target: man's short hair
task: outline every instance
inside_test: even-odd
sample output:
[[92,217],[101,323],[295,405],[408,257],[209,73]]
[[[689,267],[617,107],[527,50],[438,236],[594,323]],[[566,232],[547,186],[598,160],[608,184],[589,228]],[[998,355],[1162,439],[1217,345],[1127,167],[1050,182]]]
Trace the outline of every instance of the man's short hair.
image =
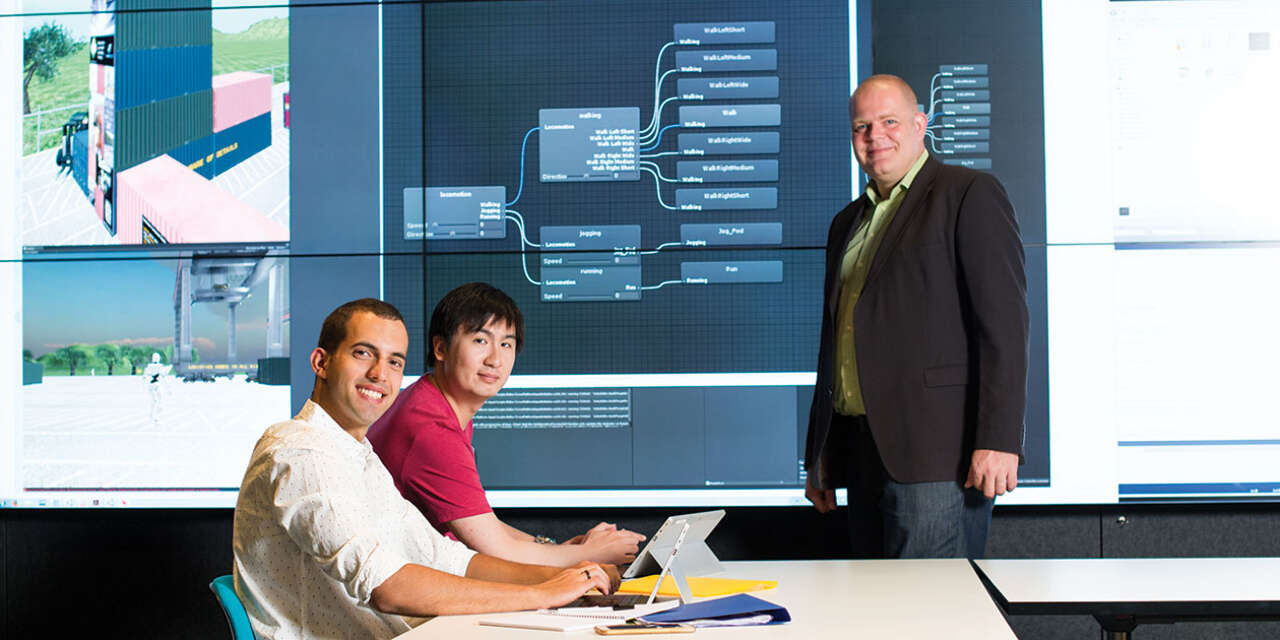
[[396,307],[384,301],[374,298],[363,298],[348,302],[340,306],[330,313],[323,322],[317,346],[329,354],[335,353],[338,347],[347,338],[347,326],[351,317],[358,312],[367,312],[384,319],[398,321],[404,325],[404,319]]
[[430,360],[435,363],[434,342],[436,337],[442,338],[447,346],[460,328],[468,332],[478,331],[494,320],[504,321],[514,329],[517,354],[524,344],[524,324],[521,312],[514,300],[504,292],[486,283],[474,282],[457,287],[445,295],[435,307],[430,321],[428,337],[428,352]]

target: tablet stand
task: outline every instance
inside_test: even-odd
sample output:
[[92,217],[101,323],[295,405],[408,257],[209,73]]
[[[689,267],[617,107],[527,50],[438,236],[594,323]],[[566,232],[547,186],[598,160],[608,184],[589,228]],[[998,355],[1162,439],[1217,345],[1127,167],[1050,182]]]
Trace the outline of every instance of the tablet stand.
[[678,535],[670,545],[659,545],[649,548],[649,552],[662,568],[649,599],[649,603],[653,602],[660,588],[665,575],[670,574],[675,582],[682,604],[692,601],[692,591],[688,584],[688,573],[705,574],[722,572],[723,568],[713,553],[701,537],[687,544],[686,537],[693,523],[684,521]]

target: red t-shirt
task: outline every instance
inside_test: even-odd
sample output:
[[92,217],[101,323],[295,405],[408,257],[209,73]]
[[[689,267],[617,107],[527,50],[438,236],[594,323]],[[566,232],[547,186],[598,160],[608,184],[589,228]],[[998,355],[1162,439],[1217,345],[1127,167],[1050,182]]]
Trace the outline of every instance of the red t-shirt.
[[417,507],[438,531],[447,532],[444,524],[457,519],[492,512],[479,478],[472,443],[472,426],[469,422],[463,430],[445,396],[432,384],[426,375],[401,392],[391,408],[369,429],[367,436],[374,450],[389,471],[399,492]]

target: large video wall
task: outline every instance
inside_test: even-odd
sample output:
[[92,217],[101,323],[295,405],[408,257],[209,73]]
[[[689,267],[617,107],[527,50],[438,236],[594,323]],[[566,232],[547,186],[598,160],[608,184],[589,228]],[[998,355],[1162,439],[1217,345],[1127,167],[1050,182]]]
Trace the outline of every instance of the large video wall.
[[268,424],[288,418],[311,392],[308,354],[325,312],[351,297],[382,296],[405,311],[411,336],[410,379],[424,372],[425,321],[438,297],[463,281],[486,280],[511,293],[525,313],[529,336],[508,388],[477,414],[475,444],[481,474],[497,506],[801,505],[803,445],[814,376],[826,226],[862,187],[850,153],[846,101],[859,76],[894,72],[912,84],[930,121],[927,146],[938,159],[991,172],[1007,187],[1017,213],[1026,252],[1032,332],[1023,484],[1001,504],[1177,499],[1257,499],[1280,494],[1280,478],[1266,463],[1280,445],[1280,426],[1265,410],[1280,310],[1265,281],[1280,265],[1280,214],[1263,193],[1267,132],[1223,136],[1214,119],[1270,97],[1280,13],[1265,2],[1018,2],[675,2],[236,3],[208,0],[59,0],[0,6],[0,149],[0,208],[0,295],[15,310],[0,321],[0,347],[14,354],[0,373],[0,506],[230,506],[255,438]]

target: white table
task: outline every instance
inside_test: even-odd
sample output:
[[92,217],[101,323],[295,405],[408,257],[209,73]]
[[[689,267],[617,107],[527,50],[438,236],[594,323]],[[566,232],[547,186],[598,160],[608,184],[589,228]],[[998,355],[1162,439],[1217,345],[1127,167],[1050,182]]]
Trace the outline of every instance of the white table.
[[[791,561],[725,562],[726,571],[717,577],[776,580],[778,588],[752,594],[788,608],[793,622],[779,625],[731,629],[701,629],[691,636],[663,636],[673,638],[697,638],[708,635],[725,640],[733,638],[814,640],[824,638],[866,638],[982,640],[1017,639],[966,559],[944,560]],[[538,639],[552,640],[560,636],[596,637],[592,631],[563,633],[478,626],[479,615],[438,617],[398,637],[402,640],[421,640],[429,638]]]
[[974,561],[995,592],[996,600],[1009,615],[1026,614],[1057,615],[1081,614],[1094,616],[1113,639],[1128,638],[1138,624],[1201,620],[1280,620],[1280,558],[1166,558],[1162,559],[991,559]]

